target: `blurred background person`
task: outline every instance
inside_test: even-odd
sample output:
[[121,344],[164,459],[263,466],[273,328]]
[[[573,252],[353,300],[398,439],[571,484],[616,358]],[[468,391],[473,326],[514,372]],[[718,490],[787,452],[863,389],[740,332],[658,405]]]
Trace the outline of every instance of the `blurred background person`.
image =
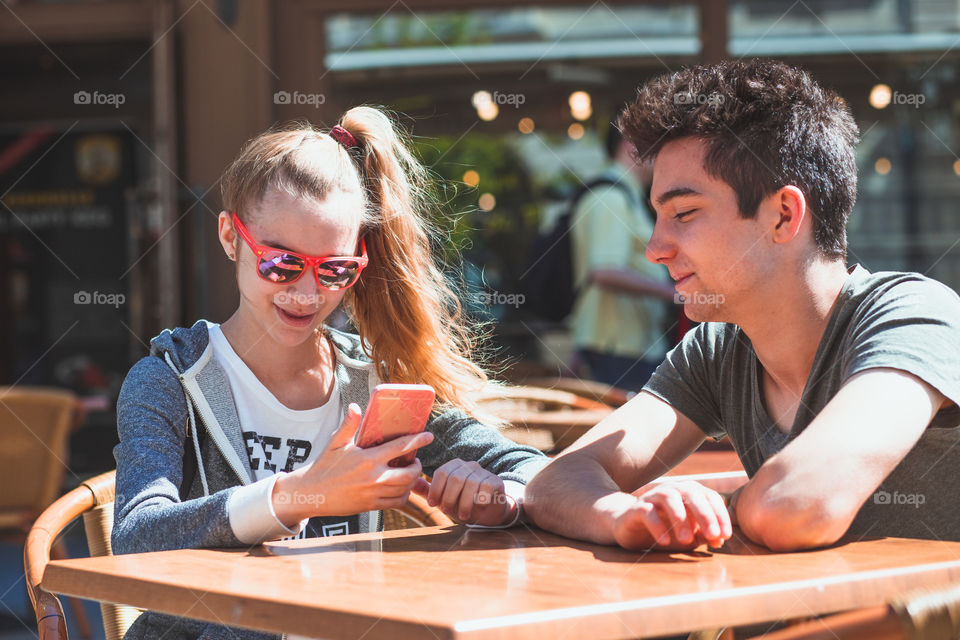
[[640,390],[671,346],[667,335],[674,293],[666,268],[646,260],[645,250],[653,231],[654,219],[646,203],[646,195],[652,180],[652,162],[637,162],[635,150],[611,121],[607,129],[606,147],[609,163],[599,176],[587,183],[587,190],[575,203],[571,224],[574,276],[578,294],[571,318],[571,328],[575,354],[575,370],[583,368],[591,379],[626,389]]

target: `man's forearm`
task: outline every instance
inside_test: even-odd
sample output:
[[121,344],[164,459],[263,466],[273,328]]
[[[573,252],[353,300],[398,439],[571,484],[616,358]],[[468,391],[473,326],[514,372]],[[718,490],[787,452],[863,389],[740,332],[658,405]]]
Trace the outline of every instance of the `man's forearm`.
[[864,504],[917,443],[942,403],[944,395],[918,377],[895,368],[873,368],[854,374],[802,432],[780,451],[766,460],[740,494],[736,509],[738,522],[747,535],[772,549],[781,551],[830,545],[840,539],[854,521]]
[[600,464],[588,457],[574,454],[556,460],[537,474],[527,487],[524,507],[531,520],[538,526],[565,536],[605,544],[616,544],[613,529],[616,517],[636,501],[635,497],[621,491]]

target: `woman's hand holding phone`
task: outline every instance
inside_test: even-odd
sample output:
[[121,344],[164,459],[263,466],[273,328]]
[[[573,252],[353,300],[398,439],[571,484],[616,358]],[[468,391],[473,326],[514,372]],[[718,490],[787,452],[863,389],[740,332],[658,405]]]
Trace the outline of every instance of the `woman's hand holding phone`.
[[454,459],[439,467],[434,474],[428,492],[418,491],[426,496],[431,506],[439,506],[447,515],[464,523],[488,526],[497,526],[513,521],[519,507],[516,502],[506,494],[502,479],[480,466],[477,462]]
[[433,441],[433,435],[428,432],[402,436],[376,446],[362,448],[353,443],[361,422],[361,410],[356,404],[350,404],[346,417],[323,453],[310,464],[283,475],[276,481],[272,497],[274,510],[281,522],[292,527],[305,518],[324,515],[350,515],[366,511],[388,509],[403,506],[407,502],[411,490],[424,484],[420,476],[423,467],[416,457],[410,465],[401,467],[389,466],[390,461],[411,453]]

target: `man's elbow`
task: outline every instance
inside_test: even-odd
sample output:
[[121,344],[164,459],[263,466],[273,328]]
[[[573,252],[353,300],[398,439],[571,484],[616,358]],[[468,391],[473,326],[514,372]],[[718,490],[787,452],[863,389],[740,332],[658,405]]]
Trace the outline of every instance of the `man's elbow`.
[[787,552],[828,546],[839,540],[847,531],[855,513],[851,514],[847,508],[836,501],[823,500],[792,501],[783,499],[775,501],[762,499],[738,509],[737,517],[741,527],[750,538],[777,552]]

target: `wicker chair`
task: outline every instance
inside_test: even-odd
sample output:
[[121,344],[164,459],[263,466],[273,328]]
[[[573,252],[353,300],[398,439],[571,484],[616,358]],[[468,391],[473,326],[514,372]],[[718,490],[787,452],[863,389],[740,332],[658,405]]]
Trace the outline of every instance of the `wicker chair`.
[[526,384],[544,388],[551,389],[573,393],[579,396],[599,402],[615,408],[624,405],[635,393],[599,382],[571,377],[546,377],[527,380]]
[[[79,406],[75,395],[69,391],[52,388],[18,386],[14,387],[0,387],[0,435],[5,445],[0,451],[0,483],[4,488],[0,501],[0,536],[18,544],[24,544],[31,526],[35,519],[59,497],[68,465],[68,438],[78,413]],[[79,600],[69,599],[82,637],[91,636],[89,621]],[[53,557],[67,558],[66,547],[60,543],[52,548]]]
[[0,433],[5,445],[0,451],[0,479],[4,488],[0,504],[0,529],[21,531],[24,537],[37,516],[57,499],[67,470],[68,438],[77,404],[76,397],[71,392],[55,389],[15,387],[0,387]]
[[[90,479],[55,502],[41,514],[30,530],[25,551],[25,573],[30,596],[36,615],[40,640],[67,640],[67,630],[62,607],[57,597],[40,587],[44,571],[50,558],[51,549],[60,533],[78,516],[83,517],[90,555],[94,557],[112,554],[110,539],[114,516],[115,470]],[[383,513],[385,529],[411,528],[421,526],[448,526],[454,522],[440,510],[429,506],[423,497],[413,494],[406,506]],[[120,640],[141,611],[132,607],[100,603],[106,640]]]
[[801,623],[763,636],[764,640],[947,640],[960,637],[960,586],[955,585],[947,588],[916,590],[903,595],[885,605],[840,613]]
[[383,530],[392,530],[421,527],[442,526],[450,526],[456,523],[437,507],[431,507],[424,497],[412,493],[406,505],[400,508],[383,511]]
[[510,425],[503,433],[515,441],[535,446],[545,451],[557,451],[564,448],[613,411],[612,406],[566,391],[529,386],[506,386],[490,384],[477,397],[477,402],[482,411],[496,416]]
[[[76,518],[82,515],[91,556],[111,555],[110,536],[113,520],[114,480],[115,472],[111,471],[88,480],[58,500],[41,514],[30,531],[25,551],[25,572],[29,593],[36,615],[40,640],[67,639],[67,633],[63,610],[57,597],[41,589],[40,585],[46,565],[50,558],[50,551],[60,533]],[[140,613],[137,609],[109,604],[101,604],[101,611],[107,640],[119,640]]]

